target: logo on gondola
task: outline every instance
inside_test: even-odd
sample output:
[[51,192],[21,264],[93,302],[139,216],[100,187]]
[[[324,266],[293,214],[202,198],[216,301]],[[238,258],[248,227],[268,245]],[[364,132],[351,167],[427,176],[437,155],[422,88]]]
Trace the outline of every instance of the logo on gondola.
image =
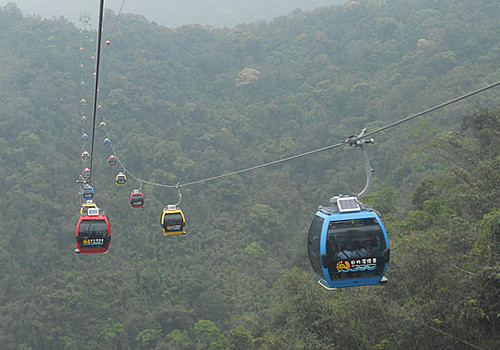
[[337,271],[345,270],[349,270],[351,266],[349,262],[349,261],[345,260],[347,261],[339,261],[336,266],[337,267]]
[[346,260],[342,260],[337,263],[336,267],[338,272],[347,272],[364,271],[368,270],[372,271],[376,269],[377,258],[361,258],[363,259],[349,260],[351,261]]
[[95,246],[104,245],[104,239],[85,239],[82,241],[83,245],[88,246]]

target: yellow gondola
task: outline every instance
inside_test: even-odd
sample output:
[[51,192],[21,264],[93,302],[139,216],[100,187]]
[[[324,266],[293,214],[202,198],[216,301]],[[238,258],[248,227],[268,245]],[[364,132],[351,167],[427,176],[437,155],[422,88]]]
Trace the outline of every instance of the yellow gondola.
[[118,186],[121,186],[126,185],[127,181],[127,178],[125,174],[121,172],[117,174],[115,180]]
[[185,217],[181,209],[180,209],[175,205],[168,205],[168,207],[163,210],[161,218],[161,224],[164,236],[171,235],[185,234]]
[[89,207],[90,208],[98,208],[96,203],[93,203],[92,200],[89,200],[85,202],[87,203],[83,203],[80,211],[80,215],[87,215]]
[[89,152],[86,151],[82,153],[81,158],[84,162],[85,161],[89,160],[90,156]]

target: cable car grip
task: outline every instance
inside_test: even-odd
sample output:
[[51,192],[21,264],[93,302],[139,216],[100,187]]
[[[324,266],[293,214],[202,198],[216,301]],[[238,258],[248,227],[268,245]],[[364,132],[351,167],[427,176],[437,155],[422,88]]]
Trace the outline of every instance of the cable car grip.
[[374,139],[372,138],[368,140],[361,140],[362,136],[366,133],[366,128],[363,128],[359,134],[350,136],[349,138],[344,141],[351,146],[360,147],[362,151],[363,155],[365,168],[366,172],[366,178],[367,178],[365,186],[362,191],[358,194],[356,196],[358,199],[363,197],[368,191],[371,186],[372,174],[375,171],[371,167],[367,152],[366,151],[363,146],[366,144],[374,144]]
[[173,187],[176,188],[178,193],[179,199],[179,200],[176,204],[175,203],[176,207],[178,207],[182,199],[182,195],[180,191],[180,188],[183,186],[179,184],[181,183],[179,182]]

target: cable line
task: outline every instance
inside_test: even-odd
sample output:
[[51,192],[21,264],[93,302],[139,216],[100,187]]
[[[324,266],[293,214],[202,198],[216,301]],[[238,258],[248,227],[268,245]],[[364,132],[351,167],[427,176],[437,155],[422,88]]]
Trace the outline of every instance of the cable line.
[[96,121],[97,101],[99,87],[98,86],[99,78],[100,56],[102,36],[103,17],[104,5],[104,0],[100,0],[98,27],[97,51],[96,54],[96,67],[94,99],[93,115],[92,138],[90,160],[90,167],[89,165],[90,173],[90,177],[87,182],[90,184],[92,175],[92,167],[94,154],[95,132]]
[[288,161],[296,159],[317,153],[343,146],[346,142],[343,142],[317,149],[313,150],[300,154],[281,159],[273,161],[259,165],[244,169],[235,171],[217,176],[212,177],[201,180],[190,182],[183,184],[178,185],[183,187],[215,180],[225,177],[239,174],[255,170],[269,166],[282,163]]
[[494,83],[460,96],[438,105],[430,108],[421,112],[387,125],[368,133],[364,134],[363,137],[366,137],[380,132],[393,127],[410,120],[444,107],[451,104],[467,98],[479,93],[500,85],[500,80]]
[[109,39],[110,41],[113,35],[119,19],[125,0],[122,0],[122,2],[119,9],[114,25],[111,31],[109,37]]
[[[147,181],[141,179],[135,176],[119,161],[120,164],[124,170],[126,172],[133,178],[140,183],[169,188],[179,188],[216,180],[230,176],[244,173],[293,160],[314,154],[340,147],[347,144],[352,144],[363,137],[363,138],[391,128],[426,114],[485,91],[500,85],[500,80],[494,83],[452,99],[423,111],[397,121],[370,132],[358,135],[352,136],[342,142],[309,151],[296,155],[276,160],[247,168],[195,181],[184,183],[179,183],[176,185],[169,185]],[[113,152],[117,158],[115,151],[113,147]]]
[[[332,145],[317,149],[293,156],[273,161],[259,165],[244,169],[196,181],[180,184],[181,187],[183,187],[206,182],[215,180],[229,176],[243,173],[292,160],[328,150],[336,148],[357,140],[361,138],[361,136],[347,139],[345,141]],[[418,117],[436,110],[474,95],[500,85],[500,81],[496,82],[458,97],[436,106],[430,108],[421,112],[387,125],[371,132],[363,134],[362,137],[366,137],[393,127]]]

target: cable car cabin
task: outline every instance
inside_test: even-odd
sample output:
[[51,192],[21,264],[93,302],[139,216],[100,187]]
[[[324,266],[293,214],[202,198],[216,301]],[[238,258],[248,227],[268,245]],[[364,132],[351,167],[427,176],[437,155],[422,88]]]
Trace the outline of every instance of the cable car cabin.
[[81,253],[106,253],[110,245],[111,233],[109,221],[106,216],[101,214],[98,208],[89,208],[87,214],[80,216],[76,229],[76,241],[77,247],[74,252]]
[[356,197],[333,197],[332,206],[326,208],[320,207],[313,220],[309,230],[308,239],[308,251],[311,264],[319,279],[319,283],[327,289],[332,290],[338,288],[386,283],[388,279],[384,277],[390,257],[389,243],[386,230],[377,213],[358,202]]
[[170,235],[185,234],[185,218],[183,212],[174,205],[168,205],[168,207],[163,210],[161,218],[161,224],[164,236]]
[[111,142],[109,138],[105,138],[103,141],[104,146],[110,146],[111,144]]
[[90,156],[89,152],[85,151],[84,151],[81,156],[81,158],[84,162],[85,161],[89,160]]
[[83,203],[80,211],[80,215],[88,215],[88,209],[91,208],[98,208],[96,203],[93,203],[92,200],[88,200],[84,203]]
[[87,180],[91,177],[90,176],[91,172],[89,168],[85,168],[82,172],[82,177]]
[[140,208],[144,207],[145,200],[144,199],[144,195],[140,192],[137,190],[135,190],[131,193],[130,198],[130,203],[133,209],[134,208]]
[[125,174],[121,172],[117,174],[115,180],[118,186],[121,186],[126,185],[127,181],[127,178]]
[[87,186],[83,188],[81,194],[82,192],[82,197],[86,200],[92,200],[94,196],[95,192],[92,186]]
[[108,159],[108,164],[111,166],[113,166],[117,164],[117,158],[113,155],[111,155]]

